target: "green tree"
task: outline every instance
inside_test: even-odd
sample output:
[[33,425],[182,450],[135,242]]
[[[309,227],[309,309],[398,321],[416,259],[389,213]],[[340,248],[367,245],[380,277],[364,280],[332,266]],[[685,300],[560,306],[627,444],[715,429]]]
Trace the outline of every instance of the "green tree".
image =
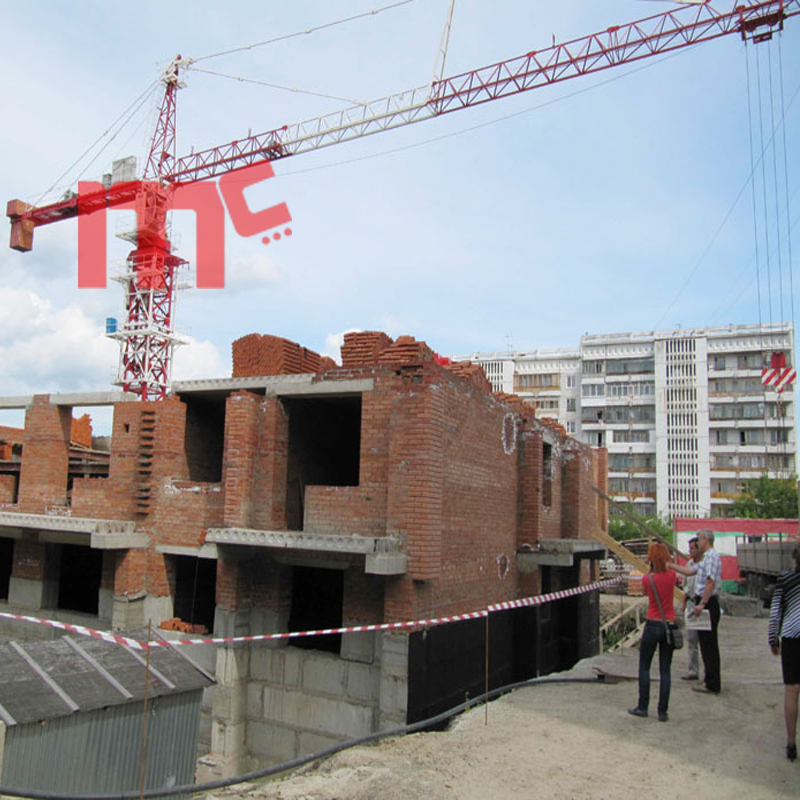
[[613,514],[609,517],[609,534],[618,541],[647,538],[649,532],[642,526],[645,526],[663,538],[672,545],[673,541],[673,533],[671,525],[658,517],[645,517],[636,513],[631,505],[624,506],[629,515],[621,513]]
[[759,478],[746,483],[740,496],[732,505],[732,513],[734,517],[747,518],[758,518],[791,519],[798,518],[798,492],[796,475],[786,479],[769,478],[765,472]]

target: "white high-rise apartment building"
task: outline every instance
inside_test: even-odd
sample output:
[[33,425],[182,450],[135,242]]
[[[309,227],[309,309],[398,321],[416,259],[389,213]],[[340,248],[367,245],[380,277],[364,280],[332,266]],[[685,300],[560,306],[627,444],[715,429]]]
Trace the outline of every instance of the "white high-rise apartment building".
[[762,369],[769,366],[774,353],[784,354],[786,367],[794,367],[792,324],[782,323],[582,336],[579,348],[457,355],[453,358],[481,363],[495,390],[518,394],[537,409],[537,416],[556,418],[570,434],[591,445],[609,449],[609,487],[616,500],[630,502],[645,516],[659,515],[663,517],[724,515],[744,482],[766,472],[773,477],[788,477],[796,472],[795,384],[779,394],[773,386],[762,386]]

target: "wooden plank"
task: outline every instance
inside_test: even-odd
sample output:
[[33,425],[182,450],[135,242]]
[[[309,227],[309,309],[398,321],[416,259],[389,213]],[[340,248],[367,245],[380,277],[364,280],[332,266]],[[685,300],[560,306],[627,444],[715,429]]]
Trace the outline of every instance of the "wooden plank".
[[[607,533],[597,528],[592,534],[593,538],[603,543],[605,547],[644,575],[649,574],[649,566],[645,561],[634,554],[620,542],[616,540]],[[682,606],[685,598],[685,593],[676,586],[674,593],[674,597]]]
[[616,501],[597,487],[592,485],[592,489],[605,500],[616,507],[622,514],[632,521],[643,530],[646,535],[655,539],[665,545],[673,555],[679,555],[687,561],[689,560],[689,556],[681,552],[642,520],[628,510],[625,505]]

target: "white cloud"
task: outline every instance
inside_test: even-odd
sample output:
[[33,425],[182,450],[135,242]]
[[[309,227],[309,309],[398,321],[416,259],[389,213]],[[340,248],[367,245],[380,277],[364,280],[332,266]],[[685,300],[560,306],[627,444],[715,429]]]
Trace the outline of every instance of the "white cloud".
[[0,373],[3,377],[2,390],[3,394],[19,394],[85,390],[106,388],[113,377],[118,357],[118,345],[105,337],[102,325],[91,319],[82,308],[74,304],[55,309],[52,302],[31,291],[5,288],[0,290]]
[[188,344],[175,349],[172,374],[173,380],[189,380],[220,377],[229,377],[231,373],[230,365],[222,365],[220,353],[214,344],[206,340],[201,341],[188,337]]
[[341,365],[341,347],[344,341],[344,334],[352,332],[359,332],[363,329],[357,328],[351,328],[339,333],[330,333],[326,335],[324,348],[321,350],[321,355],[330,357]]

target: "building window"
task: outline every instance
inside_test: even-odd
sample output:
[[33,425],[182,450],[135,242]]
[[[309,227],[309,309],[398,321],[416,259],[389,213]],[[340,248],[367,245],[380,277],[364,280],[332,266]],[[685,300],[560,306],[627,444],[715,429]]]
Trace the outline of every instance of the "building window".
[[649,431],[645,430],[614,430],[613,437],[615,443],[645,443],[649,442]]
[[740,354],[737,359],[737,369],[761,369],[764,359],[760,353],[750,353],[746,354]]
[[609,360],[606,364],[606,374],[623,374],[646,373],[651,373],[655,371],[653,358],[646,358],[644,359],[619,359]]
[[567,398],[566,407],[567,412],[575,412],[577,409],[577,398]]
[[605,370],[605,362],[602,360],[587,360],[583,362],[583,374],[603,374]]
[[542,478],[542,504],[546,506],[551,506],[552,502],[552,487],[553,473],[552,446],[547,443],[543,443]]
[[514,382],[516,389],[545,388],[558,388],[558,374],[546,373],[548,374],[539,374],[517,375]]
[[[343,611],[344,570],[304,567],[294,567],[292,579],[292,603],[288,628],[289,632],[342,627]],[[341,646],[341,634],[291,638],[292,645],[299,648],[321,650],[338,654]]]
[[609,471],[627,471],[631,470],[650,471],[655,471],[655,454],[650,453],[618,454],[614,453],[609,455]]
[[582,384],[582,395],[585,397],[602,397],[605,393],[605,384]]
[[726,356],[722,355],[712,356],[711,362],[711,366],[713,370],[726,370]]
[[568,421],[566,424],[566,429],[568,434],[575,434],[576,430],[576,423],[573,421]]
[[574,388],[576,385],[577,379],[575,375],[567,375],[566,378],[566,388]]

